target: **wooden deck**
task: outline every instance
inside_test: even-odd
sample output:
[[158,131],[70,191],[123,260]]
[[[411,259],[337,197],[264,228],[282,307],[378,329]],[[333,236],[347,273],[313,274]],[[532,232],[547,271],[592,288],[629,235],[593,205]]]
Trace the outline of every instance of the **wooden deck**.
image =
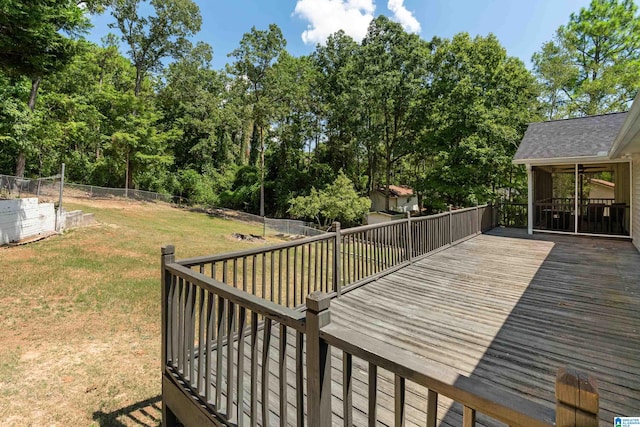
[[[447,365],[465,375],[476,378],[553,406],[555,373],[558,367],[567,365],[589,372],[597,378],[600,389],[601,425],[611,426],[614,415],[640,416],[640,254],[628,241],[538,234],[529,237],[521,230],[497,229],[436,254],[332,301],[332,322],[382,340],[431,360]],[[460,407],[439,414],[445,425],[460,425]],[[425,410],[420,403],[415,410]]]
[[[539,402],[551,408],[555,406],[554,386],[557,368],[566,365],[591,373],[599,381],[601,426],[610,426],[614,416],[639,416],[640,411],[640,253],[627,241],[554,235],[527,236],[522,230],[496,229],[435,254],[331,301],[331,323],[354,330],[411,352],[425,359],[425,363],[441,363],[465,375]],[[367,364],[354,358],[353,373],[353,425],[367,425]],[[269,425],[278,425],[280,412],[278,348],[280,344],[278,327],[274,327],[270,344]],[[296,425],[296,334],[289,328],[287,343],[287,425]],[[394,385],[392,374],[378,370],[378,425],[393,425]],[[406,425],[425,425],[426,390],[407,382]],[[333,423],[341,426],[342,353],[334,350],[332,356]],[[462,409],[441,396],[437,416],[442,426],[461,426]],[[497,422],[478,414],[477,426],[499,426]],[[244,365],[246,390],[250,389],[248,353]],[[250,398],[247,392],[244,396],[244,413],[250,414]],[[262,398],[256,408],[262,413]],[[226,366],[225,347],[221,353]]]

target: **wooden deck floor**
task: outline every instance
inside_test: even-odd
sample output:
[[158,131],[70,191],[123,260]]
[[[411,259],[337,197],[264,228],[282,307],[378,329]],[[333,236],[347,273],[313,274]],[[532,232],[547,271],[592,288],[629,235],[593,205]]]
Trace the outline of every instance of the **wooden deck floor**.
[[[426,360],[442,363],[463,374],[553,407],[555,403],[554,389],[556,368],[568,365],[593,374],[600,384],[601,426],[611,426],[614,415],[640,416],[640,253],[627,241],[552,235],[528,236],[520,230],[498,229],[440,252],[331,301],[331,321],[410,351]],[[353,425],[366,425],[367,364],[354,358],[353,377]],[[378,425],[393,425],[393,376],[379,370]],[[278,331],[275,327],[271,343],[269,425],[278,425]],[[295,335],[291,332],[287,341],[288,425],[296,425]],[[407,382],[407,425],[425,425],[426,391]],[[334,425],[340,425],[342,414],[341,391],[342,365],[340,352],[332,351],[332,364]],[[441,397],[438,417],[442,426],[461,426],[461,408]],[[479,415],[478,426],[502,425]],[[246,394],[244,406],[247,415],[251,404]],[[248,382],[248,359],[244,365]]]
[[[614,415],[640,416],[640,254],[628,241],[538,234],[531,238],[519,230],[497,229],[489,234],[481,235],[425,259],[332,301],[332,321],[413,352],[425,358],[443,363],[464,374],[553,406],[555,373],[558,367],[568,365],[592,373],[597,379],[600,387],[601,425],[611,426]],[[459,408],[441,407],[443,425],[459,425]]]

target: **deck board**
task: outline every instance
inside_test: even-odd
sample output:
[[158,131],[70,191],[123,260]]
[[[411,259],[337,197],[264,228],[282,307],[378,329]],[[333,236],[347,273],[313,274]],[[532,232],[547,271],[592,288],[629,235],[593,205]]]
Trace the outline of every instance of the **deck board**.
[[[640,404],[640,254],[628,241],[562,236],[536,235],[532,238],[516,231],[498,229],[491,233],[479,236],[417,262],[379,280],[332,301],[332,321],[449,366],[462,374],[496,385],[553,407],[555,372],[560,366],[569,365],[591,373],[597,378],[600,387],[601,425],[611,425],[613,415],[637,416]],[[451,413],[443,416],[444,422],[458,418]]]
[[[640,414],[640,254],[628,241],[548,235],[527,236],[520,231],[497,229],[420,260],[409,266],[331,301],[331,321],[414,353],[420,357],[447,365],[463,374],[554,408],[555,371],[565,364],[590,373],[599,381],[601,426],[610,426],[615,415],[636,416]],[[353,376],[353,425],[367,425],[367,365],[354,357]],[[406,426],[425,425],[426,389],[407,382]],[[393,425],[393,375],[379,370],[378,425]],[[274,327],[270,353],[270,425],[278,425],[278,328]],[[342,353],[332,349],[332,406],[334,426],[342,424]],[[288,331],[288,425],[295,425],[295,334]],[[462,407],[440,396],[438,416],[441,426],[461,426]],[[249,412],[249,337],[245,342],[245,413]],[[479,414],[477,425],[491,427],[502,425]]]

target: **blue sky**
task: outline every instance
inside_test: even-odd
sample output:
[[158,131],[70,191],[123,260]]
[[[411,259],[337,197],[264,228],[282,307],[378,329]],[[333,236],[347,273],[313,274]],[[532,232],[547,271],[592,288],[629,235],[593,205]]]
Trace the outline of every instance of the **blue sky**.
[[[588,6],[590,0],[235,0],[231,1],[195,0],[201,10],[203,24],[201,30],[194,40],[202,40],[212,45],[214,52],[213,68],[220,69],[229,61],[227,54],[237,47],[243,34],[254,27],[265,30],[270,23],[275,23],[281,28],[286,39],[288,51],[295,55],[307,54],[314,50],[316,44],[338,29],[342,29],[357,39],[363,36],[370,18],[383,14],[401,23],[407,31],[415,32],[428,41],[435,35],[448,38],[459,32],[465,31],[473,35],[486,35],[491,32],[495,34],[511,56],[520,57],[529,68],[531,55],[538,50],[544,42],[550,40],[559,26],[567,23],[571,13]],[[93,19],[94,27],[87,38],[99,43],[101,37],[111,31],[117,34],[117,30],[110,30],[106,25],[114,20],[108,12]]]

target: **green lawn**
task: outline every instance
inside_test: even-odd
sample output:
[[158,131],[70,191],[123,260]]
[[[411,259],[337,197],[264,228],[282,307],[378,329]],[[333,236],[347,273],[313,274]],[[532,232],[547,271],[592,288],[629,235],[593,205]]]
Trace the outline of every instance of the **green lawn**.
[[[67,231],[64,235],[19,247],[1,248],[0,305],[0,425],[97,425],[101,426],[154,425],[159,424],[160,364],[160,292],[159,271],[160,247],[169,242],[176,246],[177,258],[223,252],[256,246],[256,243],[238,242],[229,235],[234,232],[261,234],[261,227],[211,217],[159,204],[109,200],[97,201],[76,199],[65,202],[65,207],[94,213],[98,222],[95,226]],[[126,415],[130,410],[137,423]]]

